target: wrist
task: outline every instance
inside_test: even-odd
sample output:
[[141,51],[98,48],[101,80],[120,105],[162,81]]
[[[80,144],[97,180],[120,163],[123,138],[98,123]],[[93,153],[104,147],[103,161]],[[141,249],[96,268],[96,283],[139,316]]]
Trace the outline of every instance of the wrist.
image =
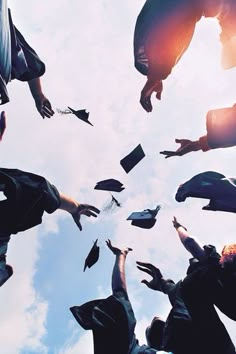
[[176,222],[174,226],[174,227],[176,230],[181,227],[185,229],[187,232],[187,228],[180,224],[181,223]]
[[80,204],[78,202],[74,201],[72,201],[68,211],[73,215],[73,214],[77,213],[80,206]]

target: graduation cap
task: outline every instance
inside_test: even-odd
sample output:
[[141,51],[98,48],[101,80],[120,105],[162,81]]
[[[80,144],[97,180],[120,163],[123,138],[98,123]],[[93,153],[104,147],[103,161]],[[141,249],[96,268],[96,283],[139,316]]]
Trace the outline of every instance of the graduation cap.
[[124,185],[123,184],[117,180],[113,179],[108,179],[106,180],[102,180],[104,181],[97,182],[96,187],[95,185],[94,189],[99,190],[111,191],[116,192],[120,192],[126,188],[122,186]]
[[6,128],[6,115],[4,111],[2,111],[0,117],[0,141],[1,141]]
[[63,111],[59,109],[57,109],[57,112],[61,114],[73,114],[78,118],[88,124],[92,126],[94,125],[90,122],[89,123],[88,117],[89,119],[89,113],[85,111],[87,110],[85,109],[79,110],[75,110],[70,107],[68,107],[68,109]]
[[122,166],[126,173],[129,173],[145,156],[145,154],[141,146],[141,144],[138,145],[138,146],[125,157],[120,161],[121,166]]
[[128,220],[132,220],[131,224],[138,227],[148,229],[152,228],[155,224],[156,223],[156,219],[155,218],[161,207],[161,205],[157,205],[156,209],[150,210],[152,209],[145,209],[144,211],[138,212],[134,212],[126,219]]
[[88,255],[85,260],[84,269],[83,271],[85,271],[87,267],[90,268],[98,261],[99,257],[99,253],[100,249],[98,245],[97,247],[97,244],[98,238],[94,243]]

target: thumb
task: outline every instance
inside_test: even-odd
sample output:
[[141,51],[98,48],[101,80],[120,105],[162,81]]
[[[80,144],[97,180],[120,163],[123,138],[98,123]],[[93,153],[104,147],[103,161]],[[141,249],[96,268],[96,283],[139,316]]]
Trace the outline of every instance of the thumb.
[[177,143],[181,143],[183,139],[175,139],[176,144]]
[[149,282],[146,280],[142,280],[141,283],[143,283],[148,287],[150,287]]

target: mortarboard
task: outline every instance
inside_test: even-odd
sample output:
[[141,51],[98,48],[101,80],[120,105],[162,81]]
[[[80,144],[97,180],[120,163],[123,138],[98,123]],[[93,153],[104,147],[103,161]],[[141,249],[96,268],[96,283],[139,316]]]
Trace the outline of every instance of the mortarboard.
[[139,144],[133,151],[120,161],[121,166],[122,166],[126,173],[129,173],[145,156],[145,154],[141,146],[141,144]]
[[87,267],[90,268],[98,261],[99,257],[99,253],[100,249],[98,245],[97,247],[97,244],[98,238],[94,243],[87,257],[86,258],[84,266],[84,270],[82,271],[85,271]]
[[140,212],[134,212],[126,219],[128,220],[132,220],[131,224],[138,227],[148,229],[152,228],[155,224],[156,223],[156,219],[155,218],[161,207],[160,205],[157,205],[156,209],[150,210],[152,209],[146,209]]
[[0,141],[1,141],[6,128],[6,115],[4,111],[2,111],[0,117]]
[[97,182],[96,187],[95,185],[94,189],[99,190],[111,191],[116,192],[120,192],[126,188],[122,186],[124,185],[123,184],[117,180],[113,179],[108,179],[106,180],[102,180],[104,181]]
[[88,120],[89,116],[89,113],[85,111],[87,110],[85,109],[79,110],[75,110],[70,107],[68,107],[68,109],[63,111],[59,109],[57,109],[57,112],[61,114],[73,114],[78,118],[88,124],[92,126],[94,125]]

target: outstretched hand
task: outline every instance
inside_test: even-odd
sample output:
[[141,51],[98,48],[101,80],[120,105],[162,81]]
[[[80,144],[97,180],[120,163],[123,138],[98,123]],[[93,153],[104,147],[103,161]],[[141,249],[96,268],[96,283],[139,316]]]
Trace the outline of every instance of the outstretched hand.
[[42,117],[43,118],[48,117],[46,118],[51,118],[54,114],[55,113],[52,108],[50,101],[43,95],[41,95],[36,98],[35,99],[35,104],[38,111]]
[[98,215],[100,212],[100,210],[93,206],[86,204],[79,204],[75,212],[71,213],[72,216],[74,220],[80,231],[82,231],[82,226],[80,222],[80,219],[81,215],[86,215],[87,217],[94,216],[92,217],[97,217],[97,213]]
[[160,100],[161,99],[161,95],[163,88],[163,86],[162,81],[158,81],[154,83],[152,83],[148,80],[143,89],[141,92],[140,103],[144,109],[145,110],[148,112],[151,112],[152,110],[151,96],[153,92],[156,92],[156,98]]
[[175,139],[175,142],[180,144],[180,146],[176,151],[172,151],[164,150],[159,153],[165,155],[165,158],[167,158],[175,156],[182,156],[188,153],[196,150],[195,148],[196,142],[186,139]]
[[160,270],[151,264],[149,263],[145,263],[137,261],[136,263],[138,264],[137,267],[140,270],[147,273],[148,274],[152,277],[151,281],[143,280],[140,282],[143,283],[148,287],[153,290],[156,290],[161,291],[161,281],[163,278],[161,273]]
[[106,243],[108,247],[112,252],[114,255],[118,255],[122,254],[126,255],[130,252],[128,251],[132,251],[132,248],[119,249],[119,248],[113,246],[109,238],[106,242]]
[[179,227],[183,227],[187,232],[187,228],[180,224],[175,216],[174,216],[172,221],[174,228],[178,229],[177,228]]

